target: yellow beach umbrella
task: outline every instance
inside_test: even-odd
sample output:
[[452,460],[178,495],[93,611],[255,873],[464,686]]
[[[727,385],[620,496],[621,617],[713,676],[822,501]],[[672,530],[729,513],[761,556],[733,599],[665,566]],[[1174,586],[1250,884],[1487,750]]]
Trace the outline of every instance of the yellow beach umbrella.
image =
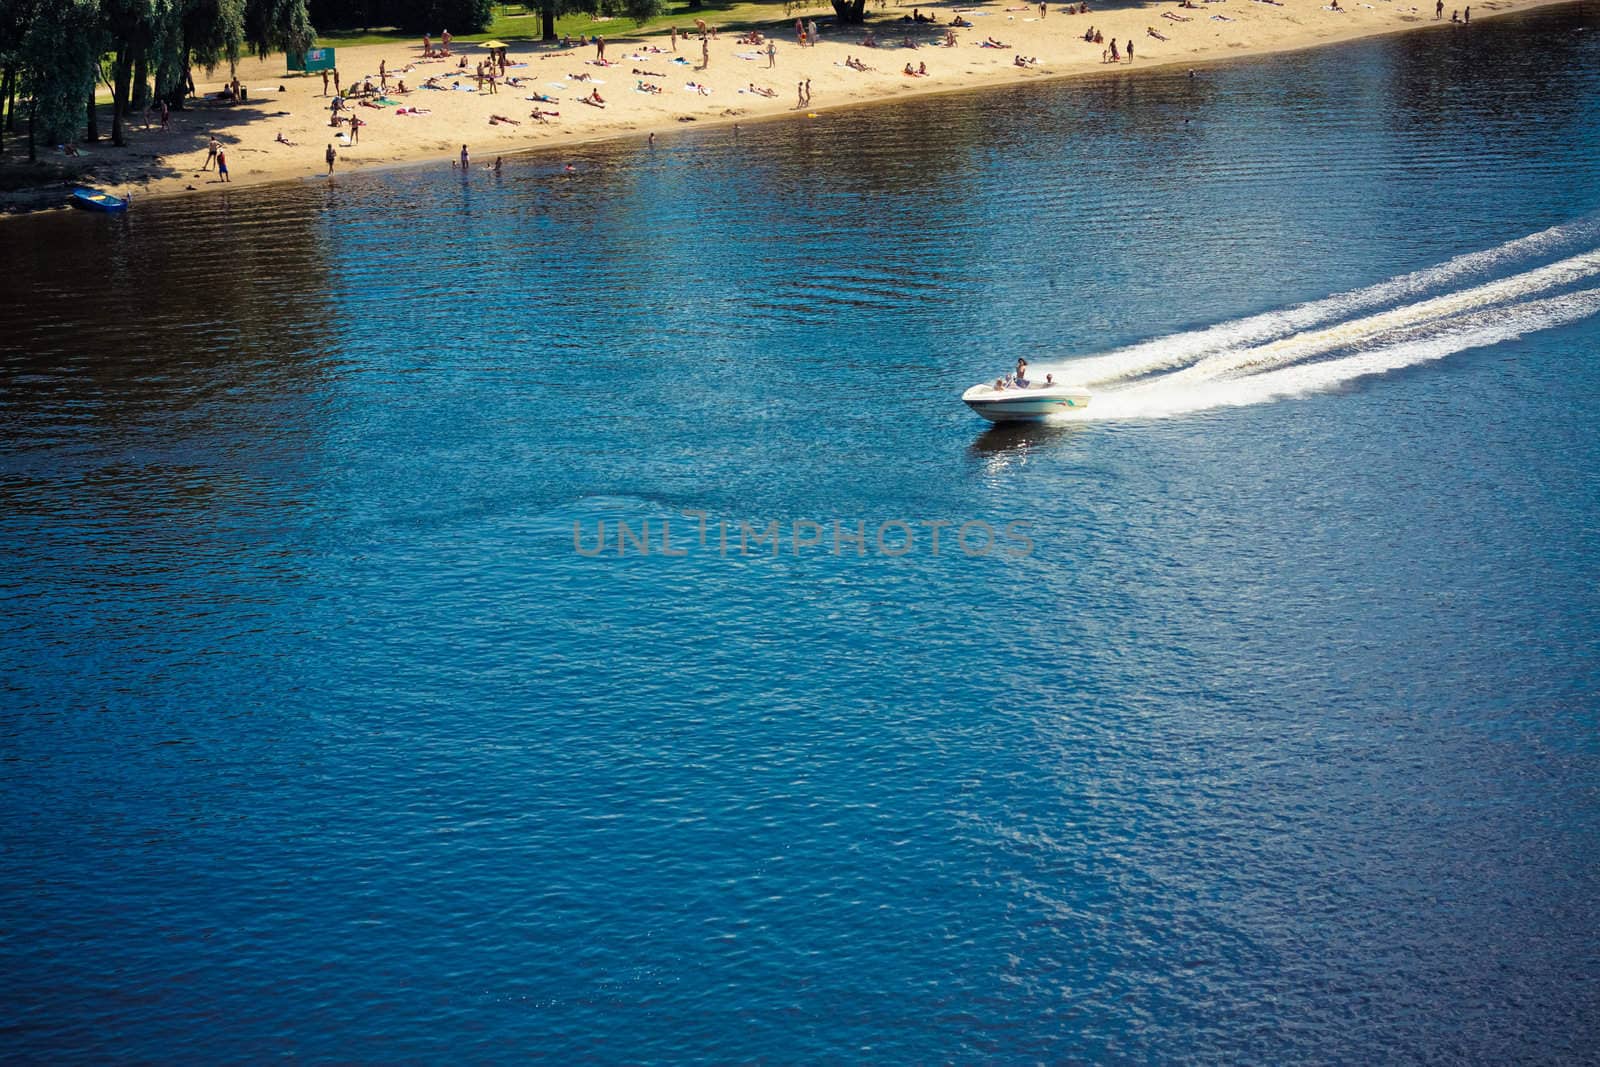
[[482,43],[481,47],[492,50],[504,48],[508,47],[505,43],[497,40],[491,40]]

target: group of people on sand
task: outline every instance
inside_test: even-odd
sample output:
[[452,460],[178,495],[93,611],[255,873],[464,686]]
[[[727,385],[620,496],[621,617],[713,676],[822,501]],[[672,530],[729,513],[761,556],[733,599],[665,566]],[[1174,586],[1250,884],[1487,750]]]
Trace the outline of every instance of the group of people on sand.
[[[1027,377],[1028,367],[1026,359],[1019,357],[1015,371],[995,380],[993,388],[997,391],[1001,391],[1011,388],[1027,389],[1036,384]],[[1053,374],[1047,373],[1042,383],[1037,383],[1044,387],[1054,386]]]
[[[1121,63],[1123,59],[1123,54],[1119,48],[1117,40],[1113,38],[1110,42],[1108,48],[1102,50],[1102,63]],[[1134,57],[1134,43],[1131,39],[1127,41],[1126,60],[1131,63]],[[1097,31],[1095,38],[1095,43],[1100,43],[1103,39]]]
[[919,64],[917,68],[913,69],[912,64],[908,61],[904,68],[903,72],[906,76],[919,77],[924,77],[928,76],[925,62]]

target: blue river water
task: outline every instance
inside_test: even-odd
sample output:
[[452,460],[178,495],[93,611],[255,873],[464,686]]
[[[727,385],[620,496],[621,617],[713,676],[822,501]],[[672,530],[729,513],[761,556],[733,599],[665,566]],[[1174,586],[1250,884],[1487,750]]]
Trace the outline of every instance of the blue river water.
[[[1591,1062],[1599,1045],[1600,665],[1600,363],[1600,18],[1592,5],[1255,61],[974,94],[516,158],[463,178],[441,165],[138,205],[125,219],[59,214],[0,225],[0,669],[0,1053],[15,1059],[632,1061]],[[958,398],[1018,357],[1097,391],[1084,418],[1040,427],[988,429]]]

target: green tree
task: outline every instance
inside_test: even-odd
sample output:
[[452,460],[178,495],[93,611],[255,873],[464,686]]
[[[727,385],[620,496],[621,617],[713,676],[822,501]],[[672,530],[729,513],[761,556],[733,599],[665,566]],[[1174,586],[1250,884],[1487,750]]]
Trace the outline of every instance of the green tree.
[[245,40],[258,58],[264,58],[274,52],[302,52],[313,46],[316,36],[310,18],[306,0],[244,0],[244,30]]
[[6,70],[0,81],[9,92],[19,92],[27,104],[29,159],[36,160],[39,140],[49,143],[73,139],[83,115],[83,102],[92,89],[95,76],[99,21],[98,0],[6,0],[4,10],[0,10],[0,63]]
[[482,32],[487,29],[493,18],[494,0],[396,0],[389,9],[396,26],[403,30],[420,34],[426,32],[437,33],[449,28],[454,34]]

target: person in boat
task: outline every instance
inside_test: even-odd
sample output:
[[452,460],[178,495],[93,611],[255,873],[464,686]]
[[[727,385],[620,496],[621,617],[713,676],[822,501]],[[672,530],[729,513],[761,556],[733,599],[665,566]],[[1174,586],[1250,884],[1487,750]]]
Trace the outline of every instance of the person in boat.
[[1025,359],[1019,357],[1014,377],[1016,385],[1020,388],[1026,388],[1031,384],[1027,378],[1027,373],[1028,365]]
[[1045,388],[1050,387],[1054,385],[1053,374],[1047,373],[1044,383]]

